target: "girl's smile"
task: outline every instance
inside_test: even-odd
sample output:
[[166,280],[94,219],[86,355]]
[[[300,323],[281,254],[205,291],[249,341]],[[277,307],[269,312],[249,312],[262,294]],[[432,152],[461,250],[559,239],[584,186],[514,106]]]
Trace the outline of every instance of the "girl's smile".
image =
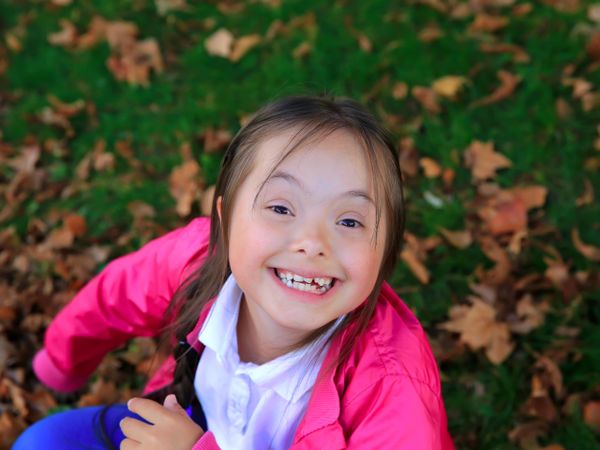
[[229,231],[229,259],[231,270],[244,294],[238,325],[238,341],[241,353],[245,347],[278,346],[280,350],[272,352],[271,357],[279,356],[313,332],[356,308],[365,301],[375,285],[382,262],[386,232],[385,220],[381,220],[378,232],[373,187],[365,152],[353,134],[339,129],[319,139],[313,139],[296,149],[281,161],[294,135],[293,131],[273,135],[256,144],[253,168],[240,186],[231,205],[231,227]]

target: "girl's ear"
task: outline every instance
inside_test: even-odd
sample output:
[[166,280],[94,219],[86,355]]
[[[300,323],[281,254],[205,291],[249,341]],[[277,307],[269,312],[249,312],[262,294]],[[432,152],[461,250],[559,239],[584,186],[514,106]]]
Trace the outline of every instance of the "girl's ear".
[[217,199],[216,206],[219,219],[220,222],[222,222],[222,196],[219,196]]

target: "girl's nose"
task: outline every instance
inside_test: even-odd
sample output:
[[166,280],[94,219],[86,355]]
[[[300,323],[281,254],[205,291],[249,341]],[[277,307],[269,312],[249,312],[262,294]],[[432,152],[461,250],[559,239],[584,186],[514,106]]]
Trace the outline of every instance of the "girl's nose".
[[329,253],[328,248],[328,244],[325,230],[320,229],[317,225],[306,224],[299,229],[298,229],[294,240],[293,247],[294,252],[303,254],[308,257],[312,258],[326,255]]

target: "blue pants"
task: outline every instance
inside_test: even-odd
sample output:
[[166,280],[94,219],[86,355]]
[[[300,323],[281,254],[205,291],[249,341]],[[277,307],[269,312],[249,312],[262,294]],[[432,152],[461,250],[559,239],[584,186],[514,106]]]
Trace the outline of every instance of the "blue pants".
[[[102,419],[103,428],[106,432],[106,437],[117,450],[124,436],[118,424],[124,417],[131,417],[147,422],[138,415],[129,411],[125,404],[116,404],[109,407],[103,417],[99,417],[103,406],[96,406],[81,408],[53,414],[35,423],[22,433],[13,445],[12,450],[30,450],[34,449],[55,450],[83,449],[90,450],[104,450],[108,448],[100,434],[100,419]],[[188,414],[206,431],[206,423],[201,407],[188,409]]]

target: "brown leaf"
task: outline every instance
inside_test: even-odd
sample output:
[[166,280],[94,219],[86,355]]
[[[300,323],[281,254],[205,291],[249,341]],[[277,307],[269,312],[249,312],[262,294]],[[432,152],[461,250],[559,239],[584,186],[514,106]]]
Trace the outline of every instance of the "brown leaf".
[[574,245],[577,250],[588,260],[597,262],[600,261],[600,248],[595,246],[583,243],[580,237],[578,229],[574,228],[571,231],[571,237]]
[[245,54],[262,41],[262,37],[258,34],[252,34],[250,35],[243,36],[235,40],[230,55],[229,53],[229,58],[232,62],[236,62],[240,60]]
[[472,23],[469,27],[469,31],[476,32],[490,32],[492,33],[501,29],[508,25],[508,19],[504,17],[499,16],[495,16],[484,13],[478,13]]
[[126,82],[133,85],[140,85],[147,86],[149,83],[149,78],[151,71],[161,74],[164,68],[161,53],[157,41],[153,38],[149,38],[142,41],[133,42],[127,45],[123,45],[118,52],[112,55],[107,62],[107,66],[117,80]]
[[529,294],[527,294],[518,301],[516,309],[516,319],[508,322],[508,324],[511,331],[518,334],[527,334],[540,326],[544,323],[545,315],[550,308],[549,304],[545,301],[540,303],[533,303],[533,297]]
[[432,85],[432,88],[437,95],[447,98],[451,100],[456,100],[460,91],[461,91],[465,84],[469,83],[469,80],[465,77],[452,75],[448,75],[440,78],[434,81]]
[[206,216],[210,216],[212,209],[212,204],[216,185],[212,185],[203,191],[201,198],[201,211],[202,215]]
[[419,156],[418,151],[414,145],[414,140],[410,137],[405,137],[400,140],[399,145],[399,159],[400,165],[402,172],[410,177],[417,176],[419,164],[418,166]]
[[401,257],[418,280],[423,284],[428,284],[430,277],[429,271],[416,256],[413,250],[409,248],[402,249]]
[[225,28],[221,28],[206,39],[205,43],[205,48],[210,55],[228,58],[231,53],[234,42],[234,35]]
[[583,419],[586,424],[596,432],[600,434],[600,401],[589,401],[584,405],[583,412]]
[[293,50],[292,55],[294,59],[300,59],[304,58],[310,54],[312,50],[312,46],[309,42],[305,41],[300,44]]
[[593,204],[594,198],[594,192],[592,183],[590,182],[588,178],[584,178],[583,182],[584,184],[584,191],[580,197],[576,198],[575,203],[578,207],[583,206],[589,204]]
[[482,274],[481,283],[497,286],[505,282],[510,274],[512,266],[510,259],[504,249],[492,238],[488,236],[481,237],[481,249],[486,256],[497,264],[491,269]]
[[572,13],[578,12],[581,7],[579,0],[543,0],[544,3],[552,7],[561,12]]
[[500,364],[512,353],[514,346],[510,339],[510,333],[507,324],[498,322],[496,318],[496,312],[493,307],[474,296],[469,296],[470,305],[459,305],[451,307],[449,312],[450,320],[438,325],[438,328],[453,332],[460,333],[460,340],[475,351],[484,348],[487,357],[494,364]]
[[472,176],[475,181],[481,181],[486,179],[495,177],[495,172],[500,169],[512,166],[511,161],[501,154],[494,151],[492,142],[482,142],[475,139],[463,153],[466,167],[471,168]]
[[70,21],[62,18],[59,22],[61,29],[59,32],[51,33],[48,37],[48,42],[53,45],[65,47],[70,48],[75,47],[77,43],[77,30],[75,26]]
[[471,245],[472,241],[472,235],[469,230],[459,231],[451,231],[442,227],[438,230],[448,242],[455,247],[461,249],[466,248]]
[[510,97],[521,80],[521,76],[514,75],[507,71],[503,70],[498,70],[497,75],[500,81],[500,86],[490,95],[481,99],[477,100],[471,104],[471,107],[478,107],[495,103]]
[[403,99],[407,96],[408,92],[408,87],[406,83],[402,82],[395,82],[392,88],[392,97],[397,100],[399,100]]
[[426,43],[432,42],[439,39],[443,37],[444,35],[443,31],[435,24],[429,24],[423,29],[419,32],[418,37],[419,40]]
[[50,233],[44,242],[43,246],[50,249],[57,249],[68,248],[72,246],[74,241],[74,234],[69,228],[65,227],[60,227],[62,228],[55,229]]
[[411,91],[413,97],[429,112],[433,114],[438,114],[441,112],[441,108],[438,102],[438,97],[436,93],[433,89],[421,86],[414,86]]
[[67,215],[64,219],[64,224],[66,228],[70,230],[72,234],[76,237],[84,236],[87,230],[86,220],[83,216],[76,214],[72,213]]
[[485,206],[478,210],[477,213],[481,219],[485,222],[487,228],[492,235],[498,235],[510,232],[517,232],[526,229],[527,225],[527,211],[525,203],[518,197],[514,196],[512,199],[494,204]]
[[441,174],[442,170],[438,163],[431,158],[425,157],[420,159],[419,163],[424,172],[424,173],[427,178],[438,178]]
[[174,11],[188,11],[189,7],[186,2],[186,0],[155,0],[155,4],[157,11],[160,16],[166,16],[169,12]]
[[169,182],[171,195],[176,201],[176,211],[180,217],[185,217],[190,214],[192,205],[199,197],[201,189],[200,188],[202,181],[200,167],[191,154],[191,149],[188,143],[181,146],[184,161],[181,165],[174,167],[170,175]]
[[213,153],[222,149],[228,145],[232,138],[231,133],[227,130],[223,129],[219,129],[207,128],[202,135],[202,138],[204,142],[204,151],[207,153]]
[[521,47],[514,44],[491,42],[485,42],[480,45],[480,50],[486,53],[496,54],[497,53],[509,53],[513,55],[513,61],[516,63],[530,63],[530,58],[526,51]]

